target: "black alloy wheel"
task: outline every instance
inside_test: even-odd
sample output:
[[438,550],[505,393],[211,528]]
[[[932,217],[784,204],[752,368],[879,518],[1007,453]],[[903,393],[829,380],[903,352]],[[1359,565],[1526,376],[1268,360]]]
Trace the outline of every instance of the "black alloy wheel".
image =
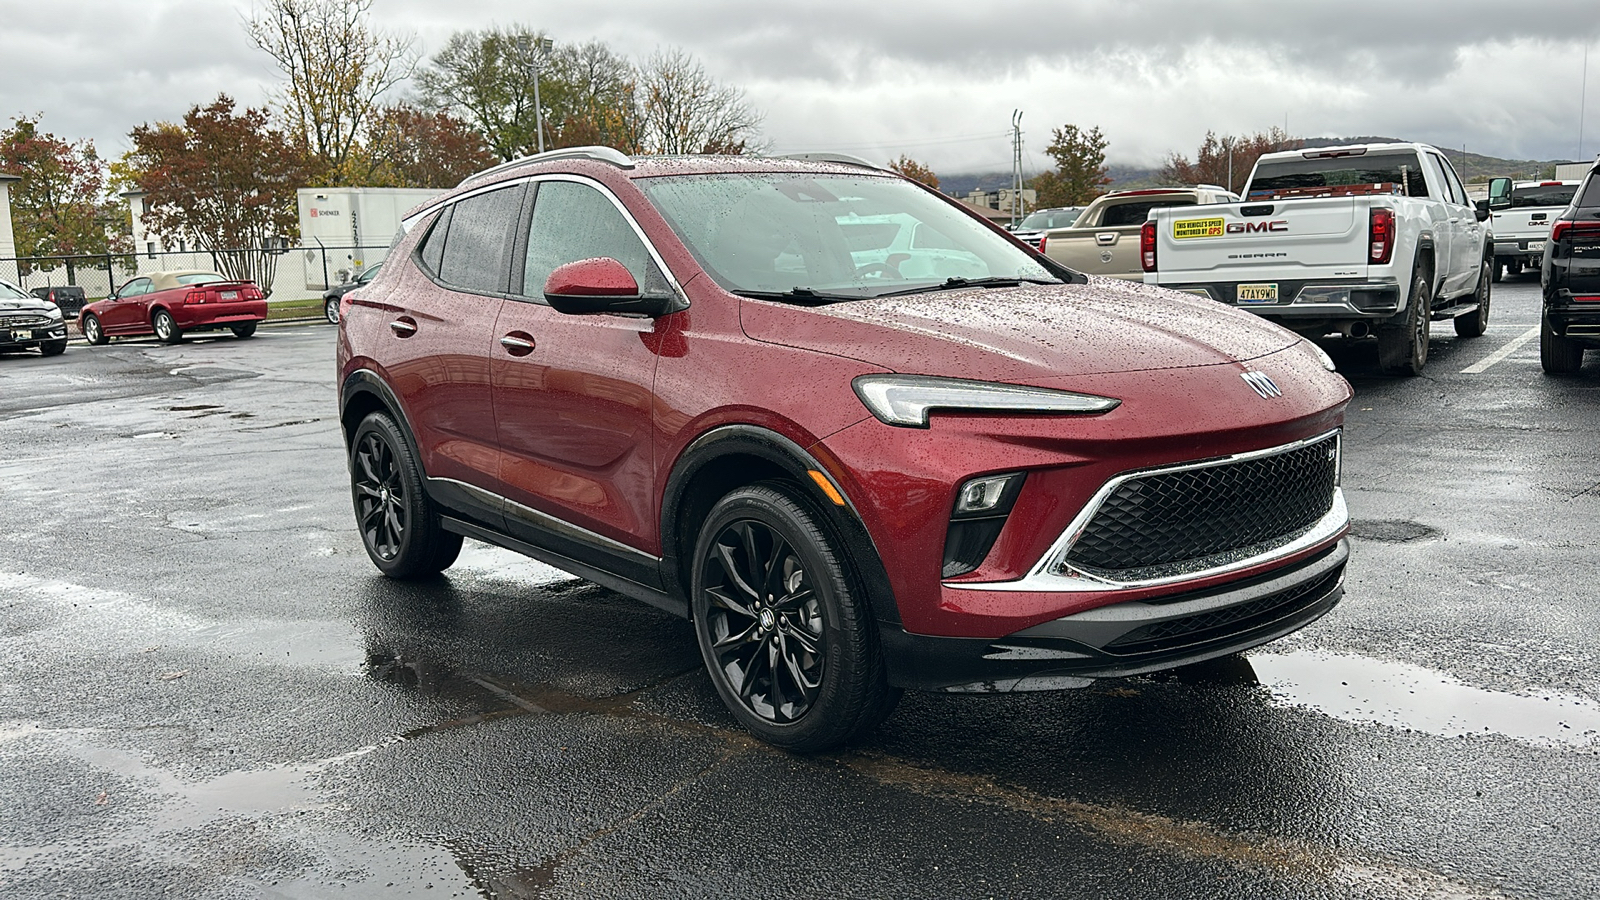
[[182,333],[171,314],[167,310],[159,309],[154,314],[152,318],[152,327],[157,339],[169,344],[176,344],[181,342],[183,338]]
[[355,512],[364,545],[373,563],[386,575],[399,579],[426,577],[445,570],[455,561],[462,545],[462,536],[445,531],[423,490],[420,470],[402,434],[392,420],[381,412],[368,415],[357,429],[352,445],[350,465]]
[[1491,296],[1491,262],[1486,258],[1481,265],[1480,274],[1474,296],[1479,307],[1474,311],[1454,318],[1453,323],[1458,336],[1471,338],[1480,336],[1486,332],[1490,312]]
[[900,691],[889,688],[869,616],[839,554],[818,523],[821,517],[781,486],[760,484],[733,491],[713,508],[697,544],[692,583],[693,611],[701,651],[718,693],[741,723],[763,740],[801,753],[838,747],[870,731],[891,711]]
[[97,317],[91,314],[85,317],[82,324],[82,332],[88,344],[95,345],[103,345],[109,342],[109,338],[104,332],[101,324]]

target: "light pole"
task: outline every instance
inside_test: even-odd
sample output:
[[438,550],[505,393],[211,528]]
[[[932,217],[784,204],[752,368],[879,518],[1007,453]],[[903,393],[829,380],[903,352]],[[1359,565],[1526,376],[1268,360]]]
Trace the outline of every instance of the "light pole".
[[526,44],[532,76],[535,105],[537,147],[539,154],[545,152],[544,137],[542,127],[542,105],[540,97],[540,76],[539,61],[546,54],[550,52],[553,46],[553,40],[539,36],[533,38]]

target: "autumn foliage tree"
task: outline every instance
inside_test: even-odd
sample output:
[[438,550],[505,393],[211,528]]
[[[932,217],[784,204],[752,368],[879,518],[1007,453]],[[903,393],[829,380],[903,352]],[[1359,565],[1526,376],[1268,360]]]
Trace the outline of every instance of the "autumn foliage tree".
[[180,124],[162,123],[139,125],[130,134],[134,148],[123,161],[146,196],[145,223],[160,234],[191,236],[199,250],[213,252],[219,271],[231,277],[252,280],[269,291],[276,272],[277,254],[272,250],[278,236],[291,237],[298,233],[297,188],[306,185],[315,167],[294,139],[271,126],[267,110],[248,108],[236,113],[234,99],[221,94],[209,106],[191,108]]
[[1170,156],[1160,175],[1162,183],[1174,185],[1212,184],[1226,186],[1231,192],[1242,187],[1260,156],[1267,153],[1299,148],[1303,142],[1274,127],[1268,131],[1247,135],[1218,135],[1208,131],[1192,163],[1188,157],[1175,153]]
[[258,48],[270,55],[287,79],[278,101],[291,135],[299,141],[318,170],[317,177],[328,184],[341,185],[359,182],[359,151],[382,107],[380,98],[415,71],[411,40],[373,27],[369,20],[373,0],[266,0],[247,21],[247,33]]
[[89,140],[70,143],[39,129],[37,117],[17,116],[9,128],[0,131],[0,172],[21,177],[10,189],[17,254],[22,257],[71,256],[125,250],[126,236],[122,232],[115,202],[107,196],[107,169]]
[[1104,192],[1104,187],[1111,182],[1105,162],[1105,152],[1108,142],[1097,126],[1086,131],[1072,123],[1053,130],[1053,139],[1046,152],[1056,164],[1056,168],[1036,176],[1028,185],[1036,190],[1038,208],[1085,205]]
[[382,109],[374,118],[368,143],[363,149],[366,173],[361,183],[368,186],[446,189],[454,186],[469,175],[493,165],[497,160],[478,131],[465,122],[443,111],[425,111],[409,105],[396,105]]
[[903,155],[889,163],[889,169],[905,177],[937,190],[940,185],[940,179],[927,165]]

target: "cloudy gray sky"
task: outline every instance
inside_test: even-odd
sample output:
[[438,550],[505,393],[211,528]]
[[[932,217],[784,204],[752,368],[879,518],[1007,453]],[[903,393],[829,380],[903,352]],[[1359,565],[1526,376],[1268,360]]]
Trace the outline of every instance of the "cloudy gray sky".
[[[1302,136],[1386,134],[1505,157],[1570,159],[1578,155],[1585,46],[1591,54],[1582,153],[1591,158],[1600,147],[1600,0],[1456,0],[1447,3],[1412,0],[1094,0],[1090,2],[974,2],[970,0],[674,0],[562,0],[375,0],[380,25],[413,36],[424,60],[455,31],[521,22],[544,29],[560,42],[599,39],[635,59],[668,45],[688,49],[719,79],[741,87],[764,116],[763,134],[775,150],[840,149],[883,162],[905,152],[946,173],[1010,169],[1010,112],[1021,108],[1030,168],[1042,168],[1050,127],[1069,122],[1104,130],[1112,163],[1156,164],[1174,149],[1191,155],[1207,130],[1246,133],[1278,126]],[[242,26],[250,0],[0,0],[0,117],[42,113],[44,128],[66,138],[92,138],[106,157],[128,149],[127,131],[145,121],[171,120],[224,91],[251,105],[267,101],[279,78],[269,59],[251,46]]]

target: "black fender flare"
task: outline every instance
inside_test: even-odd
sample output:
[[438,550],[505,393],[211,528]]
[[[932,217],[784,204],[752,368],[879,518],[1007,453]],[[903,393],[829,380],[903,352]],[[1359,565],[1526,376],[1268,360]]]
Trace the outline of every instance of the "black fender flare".
[[[682,574],[685,563],[677,539],[680,530],[679,513],[685,508],[688,488],[698,475],[716,461],[733,456],[753,457],[784,472],[792,479],[847,550],[865,590],[873,617],[879,622],[900,624],[900,618],[892,587],[879,552],[851,500],[825,465],[798,443],[770,429],[745,423],[716,427],[692,441],[678,457],[666,482],[661,503],[662,576],[670,591],[688,599],[690,588]],[[845,502],[843,507],[831,500],[813,480],[812,471],[822,473]]]
[[392,417],[402,433],[413,456],[420,464],[423,457],[400,400],[387,383],[376,372],[363,368],[351,372],[341,384],[339,396],[339,417],[342,435],[348,457],[355,428],[360,422],[346,422],[347,413],[355,399],[363,395],[373,397]]

